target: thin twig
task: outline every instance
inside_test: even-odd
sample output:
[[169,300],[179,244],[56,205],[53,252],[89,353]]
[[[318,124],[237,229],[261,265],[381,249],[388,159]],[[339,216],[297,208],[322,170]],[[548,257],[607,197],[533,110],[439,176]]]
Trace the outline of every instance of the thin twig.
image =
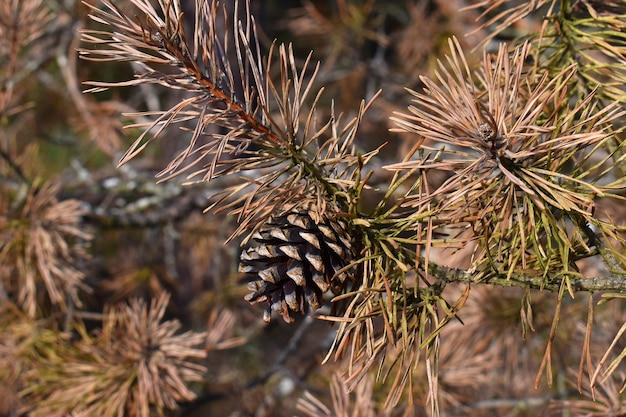
[[11,169],[22,182],[30,187],[32,183],[27,177],[21,167],[14,162],[10,156],[10,155],[0,148],[0,157],[8,164]]

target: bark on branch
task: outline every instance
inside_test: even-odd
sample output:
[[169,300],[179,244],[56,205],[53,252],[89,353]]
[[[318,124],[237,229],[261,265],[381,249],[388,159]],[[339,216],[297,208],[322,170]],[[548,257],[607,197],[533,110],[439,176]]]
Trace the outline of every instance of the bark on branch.
[[[429,273],[438,279],[448,283],[454,282],[472,284],[485,284],[504,287],[514,287],[546,290],[554,292],[558,291],[562,283],[562,278],[546,278],[539,276],[532,276],[514,273],[510,278],[503,276],[495,276],[484,279],[476,279],[475,275],[463,270],[441,266],[431,262],[429,265]],[[574,292],[586,292],[605,291],[626,293],[626,275],[614,273],[604,276],[585,278],[569,278],[569,285]]]

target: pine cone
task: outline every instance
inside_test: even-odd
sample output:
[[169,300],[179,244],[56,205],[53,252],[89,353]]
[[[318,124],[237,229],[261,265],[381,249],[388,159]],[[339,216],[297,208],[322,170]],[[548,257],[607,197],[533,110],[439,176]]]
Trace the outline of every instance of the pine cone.
[[323,303],[323,294],[329,290],[336,294],[341,292],[349,275],[348,271],[336,272],[348,265],[352,257],[351,244],[346,230],[340,221],[332,220],[325,216],[317,224],[307,212],[291,212],[280,217],[272,218],[253,236],[252,245],[245,249],[240,257],[239,271],[244,273],[249,282],[248,287],[252,292],[244,298],[253,304],[264,302],[266,306],[263,319],[269,323],[272,311],[278,312],[287,322],[294,322],[288,311],[305,313],[307,304],[312,311],[318,309]]

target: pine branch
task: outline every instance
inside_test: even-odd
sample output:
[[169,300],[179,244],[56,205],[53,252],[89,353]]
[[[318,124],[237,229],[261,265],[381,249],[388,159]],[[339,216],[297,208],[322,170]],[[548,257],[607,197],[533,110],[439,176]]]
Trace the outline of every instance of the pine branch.
[[618,292],[626,292],[626,274],[618,274],[614,273],[598,277],[582,278],[561,278],[557,277],[547,280],[541,276],[525,275],[521,273],[513,273],[509,277],[503,276],[477,277],[476,274],[463,270],[441,266],[433,262],[429,262],[429,273],[436,278],[447,283],[480,284],[485,284],[506,287],[528,288],[553,292],[558,292],[564,279],[568,279],[568,286],[577,292],[595,292],[599,291]]
[[0,148],[0,157],[4,160],[20,181],[30,187],[32,184],[20,166],[14,162],[10,155]]
[[62,194],[62,199],[73,199],[82,201],[85,212],[82,216],[84,220],[99,227],[108,228],[143,227],[151,227],[185,219],[194,211],[201,212],[205,208],[207,199],[212,191],[226,185],[231,179],[214,181],[208,188],[202,185],[184,186],[179,182],[171,181],[164,185],[154,184],[153,172],[133,170],[131,172],[107,177],[98,181],[90,180],[67,184]]
[[[625,112],[615,105],[597,109],[593,92],[571,107],[567,99],[569,80],[576,75],[576,67],[568,66],[551,79],[548,73],[538,74],[529,71],[525,64],[531,45],[526,43],[511,53],[502,45],[496,56],[484,55],[482,67],[476,72],[472,72],[457,41],[450,41],[451,53],[446,66],[441,62],[435,79],[423,78],[426,87],[423,93],[413,92],[415,105],[410,107],[410,114],[400,114],[396,120],[399,129],[431,141],[421,147],[426,152],[420,158],[387,166],[394,171],[420,170],[426,173],[443,172],[448,178],[431,190],[421,187],[407,197],[404,205],[419,212],[427,206],[430,214],[427,236],[431,236],[435,228],[466,230],[465,239],[479,243],[472,267],[479,275],[502,270],[509,276],[520,269],[533,269],[546,272],[571,270],[570,260],[589,252],[581,230],[568,231],[569,222],[575,219],[575,225],[593,224],[608,233],[617,226],[598,222],[593,213],[594,199],[599,196],[620,197],[615,194],[625,187],[619,182],[610,182],[615,176],[609,162],[612,156],[604,154],[601,148],[615,138],[613,126]],[[609,167],[597,174],[597,168],[605,165]]]
[[[194,33],[190,38],[184,32],[180,7],[177,2],[162,4],[159,11],[143,0],[132,1],[142,12],[140,19],[130,19],[111,2],[104,0],[105,11],[92,6],[92,19],[109,27],[111,31],[85,30],[82,39],[95,48],[80,50],[82,58],[97,61],[133,61],[144,71],[134,79],[124,82],[88,82],[94,93],[110,87],[151,83],[186,91],[190,95],[170,109],[156,114],[141,114],[153,118],[152,122],[127,126],[144,130],[119,163],[126,163],[140,154],[150,142],[166,135],[166,127],[179,126],[187,145],[158,175],[163,181],[185,173],[189,180],[209,182],[219,177],[238,174],[240,183],[215,194],[208,209],[225,210],[238,217],[240,225],[234,236],[256,230],[275,211],[285,211],[305,200],[332,201],[339,211],[350,211],[354,172],[377,152],[357,156],[353,143],[360,120],[369,105],[363,104],[356,117],[342,124],[341,117],[331,109],[328,121],[319,124],[316,107],[322,92],[313,95],[312,90],[318,67],[308,71],[310,57],[297,69],[292,47],[283,45],[271,46],[266,63],[262,57],[255,26],[247,5],[245,16],[236,15],[224,34],[218,33],[218,2],[197,2]],[[275,65],[279,66],[280,78],[277,82],[270,75]],[[258,176],[259,170],[266,170],[266,175]],[[322,211],[327,204],[317,204]],[[226,12],[222,20],[228,24]]]

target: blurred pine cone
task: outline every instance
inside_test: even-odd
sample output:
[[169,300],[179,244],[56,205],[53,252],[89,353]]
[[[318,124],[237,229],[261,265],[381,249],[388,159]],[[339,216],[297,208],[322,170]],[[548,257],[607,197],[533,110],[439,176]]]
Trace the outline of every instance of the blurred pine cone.
[[[351,242],[345,224],[336,219],[332,219],[325,215],[316,216],[309,210],[299,212],[292,212],[270,219],[253,237],[251,245],[241,253],[239,269],[248,281],[248,287],[252,292],[244,298],[253,304],[264,302],[266,306],[263,319],[269,323],[272,311],[278,312],[289,324],[295,320],[290,315],[290,311],[305,313],[307,304],[312,311],[318,309],[323,303],[323,294],[330,289],[335,295],[341,293],[350,275],[349,271],[339,271],[351,262],[352,258]],[[315,221],[315,217],[320,217],[320,222]]]

